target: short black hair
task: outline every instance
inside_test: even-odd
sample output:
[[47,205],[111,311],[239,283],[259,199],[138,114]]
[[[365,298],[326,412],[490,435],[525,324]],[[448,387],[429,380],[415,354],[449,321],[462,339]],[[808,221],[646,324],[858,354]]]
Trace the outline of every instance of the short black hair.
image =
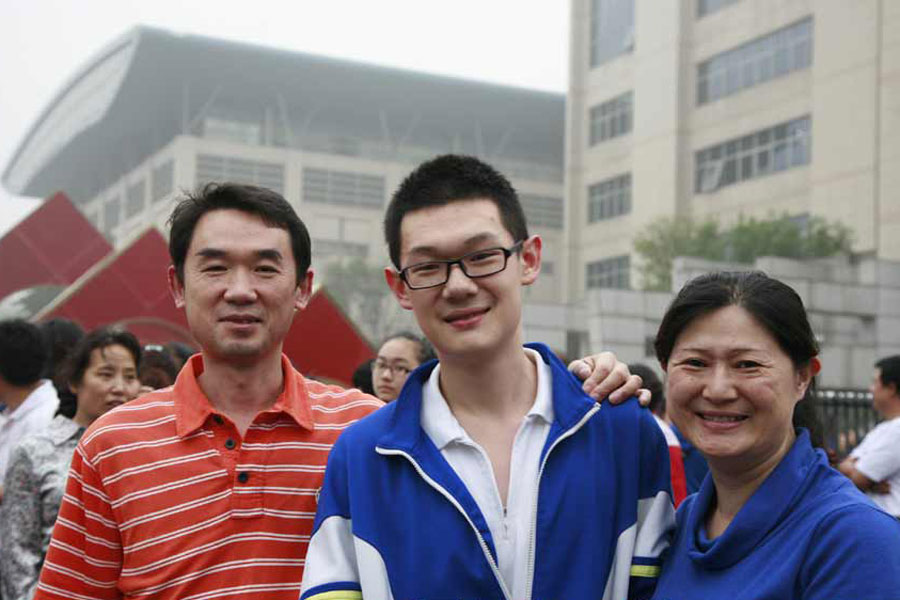
[[44,373],[49,357],[49,350],[38,326],[21,319],[0,320],[0,376],[9,384],[18,387],[23,387],[31,385],[39,381]]
[[396,332],[386,337],[378,346],[379,351],[384,344],[395,339],[404,339],[417,344],[417,359],[419,364],[422,364],[437,357],[432,346],[428,340],[423,336],[417,335],[410,331],[405,330]]
[[296,267],[296,281],[299,286],[311,263],[311,242],[307,228],[292,207],[281,194],[263,187],[233,183],[209,183],[196,192],[187,195],[177,203],[168,221],[170,227],[169,252],[179,280],[184,283],[184,266],[187,254],[197,222],[207,213],[215,210],[232,209],[255,215],[268,225],[286,230],[289,234]]
[[900,355],[893,355],[880,359],[875,363],[875,367],[880,369],[880,378],[882,385],[887,386],[894,385],[895,393],[900,394]]
[[439,156],[422,164],[406,177],[392,197],[384,217],[384,232],[391,260],[396,268],[400,269],[401,223],[407,213],[424,208],[444,205],[463,200],[488,199],[497,206],[503,224],[516,242],[529,238],[524,213],[515,190],[506,177],[486,163],[472,156],[448,154]]
[[[819,347],[800,296],[788,285],[759,271],[740,272],[715,272],[702,275],[690,280],[678,293],[664,315],[655,340],[656,356],[662,366],[666,367],[678,337],[695,319],[729,306],[738,306],[744,309],[770,334],[797,369],[806,367],[819,354]],[[815,410],[815,379],[813,376],[801,402],[796,405],[793,419],[794,427],[808,427],[813,445],[823,447],[821,426]]]
[[666,401],[662,382],[654,370],[648,365],[641,363],[634,363],[628,365],[630,372],[641,377],[643,381],[643,387],[650,391],[651,397],[649,408],[655,415],[662,417],[666,414]]

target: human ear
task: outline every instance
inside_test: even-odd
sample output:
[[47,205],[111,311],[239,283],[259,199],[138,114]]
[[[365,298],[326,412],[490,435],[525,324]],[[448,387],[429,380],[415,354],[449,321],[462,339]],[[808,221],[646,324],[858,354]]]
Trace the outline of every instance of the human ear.
[[312,294],[312,290],[314,275],[314,270],[310,267],[307,270],[302,279],[297,285],[296,296],[294,304],[294,310],[297,311],[302,310],[307,306]]
[[403,309],[412,310],[412,305],[410,295],[410,290],[401,277],[398,271],[391,267],[385,267],[384,272],[386,283]]
[[169,265],[167,272],[168,287],[173,298],[176,308],[184,308],[184,286],[178,275],[174,265]]
[[542,240],[539,235],[534,235],[523,242],[520,252],[520,259],[523,266],[521,276],[522,285],[531,285],[537,278],[540,271],[541,263]]

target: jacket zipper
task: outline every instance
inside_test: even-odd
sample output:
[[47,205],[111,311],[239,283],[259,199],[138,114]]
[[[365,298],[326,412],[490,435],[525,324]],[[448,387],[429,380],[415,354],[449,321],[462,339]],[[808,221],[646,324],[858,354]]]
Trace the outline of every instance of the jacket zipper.
[[560,442],[574,434],[601,408],[599,404],[591,408],[582,418],[578,423],[558,437],[552,444],[545,455],[540,466],[535,487],[534,495],[532,520],[529,535],[528,565],[526,585],[526,600],[531,600],[533,589],[534,568],[536,539],[537,515],[539,490],[541,477],[550,454]]
[[490,552],[485,539],[477,529],[470,517],[459,503],[448,491],[427,475],[417,462],[406,452],[399,450],[385,449],[377,446],[375,451],[382,455],[393,455],[402,456],[408,460],[413,466],[419,475],[433,488],[444,496],[465,518],[473,530],[483,551],[484,555],[490,566],[493,574],[504,595],[505,600],[511,600],[511,596],[503,580],[498,567]]

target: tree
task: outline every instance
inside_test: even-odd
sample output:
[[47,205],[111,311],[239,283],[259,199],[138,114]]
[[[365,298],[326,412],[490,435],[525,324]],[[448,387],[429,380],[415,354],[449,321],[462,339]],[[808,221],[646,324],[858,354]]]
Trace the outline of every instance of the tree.
[[791,258],[806,258],[823,257],[850,252],[852,238],[850,228],[840,223],[827,221],[819,217],[812,217],[802,223],[785,215],[777,218],[768,219],[742,218],[728,230],[720,231],[717,222],[709,220],[698,224],[687,217],[661,218],[654,221],[635,239],[634,246],[642,261],[640,269],[644,283],[644,289],[666,291],[671,289],[672,260],[679,255],[749,264],[762,256],[775,256]]
[[645,290],[671,290],[671,279],[672,259],[677,256],[691,256],[704,257],[713,260],[722,260],[725,255],[725,241],[715,221],[707,221],[699,224],[687,217],[659,218],[652,222],[634,241],[634,249],[642,258],[641,272]]
[[364,260],[356,258],[346,261],[336,260],[326,266],[323,281],[329,293],[347,315],[373,344],[377,342],[398,330],[414,328],[412,318],[395,300],[385,281],[382,267],[369,266]]

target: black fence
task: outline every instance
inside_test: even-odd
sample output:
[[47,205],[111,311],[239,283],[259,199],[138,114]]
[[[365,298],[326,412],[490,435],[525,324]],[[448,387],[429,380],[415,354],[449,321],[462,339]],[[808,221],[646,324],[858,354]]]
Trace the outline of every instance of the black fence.
[[872,405],[872,396],[868,391],[853,389],[819,389],[817,393],[817,403],[823,426],[826,447],[835,451],[840,457],[848,454],[878,422],[878,416]]

